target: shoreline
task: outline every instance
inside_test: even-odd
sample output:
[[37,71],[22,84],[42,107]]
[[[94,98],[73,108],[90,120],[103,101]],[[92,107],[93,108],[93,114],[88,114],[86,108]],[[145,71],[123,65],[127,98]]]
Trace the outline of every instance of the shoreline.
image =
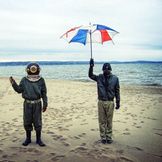
[[[162,143],[161,139],[162,135],[161,117],[162,111],[162,87],[136,86],[121,85],[121,108],[118,110],[114,110],[113,129],[113,136],[114,142],[110,145],[104,145],[99,142],[98,114],[97,113],[97,90],[95,82],[86,82],[63,80],[59,80],[45,79],[48,91],[49,105],[47,112],[43,113],[43,124],[42,137],[47,146],[42,148],[35,144],[35,131],[32,132],[32,142],[29,146],[25,147],[21,145],[24,139],[24,132],[22,120],[22,110],[23,99],[21,98],[21,94],[14,92],[9,82],[8,78],[0,78],[1,89],[0,94],[0,121],[1,125],[0,136],[0,160],[17,162],[26,161],[53,162],[51,161],[66,162],[108,162],[136,162],[145,161],[150,162],[154,161],[158,162],[162,161],[161,151],[162,149]],[[17,83],[20,80],[16,79]]]
[[[90,83],[96,83],[96,82],[89,79],[70,79],[72,80],[68,79],[62,79],[48,78],[43,77],[46,81],[50,80],[57,81],[62,81],[71,82],[75,82]],[[127,86],[132,87],[136,86],[137,87],[153,87],[162,88],[162,85],[160,84],[128,84],[121,82],[120,85],[126,87]],[[13,77],[17,80],[20,81],[22,77]],[[9,79],[9,77],[0,77],[0,79]]]

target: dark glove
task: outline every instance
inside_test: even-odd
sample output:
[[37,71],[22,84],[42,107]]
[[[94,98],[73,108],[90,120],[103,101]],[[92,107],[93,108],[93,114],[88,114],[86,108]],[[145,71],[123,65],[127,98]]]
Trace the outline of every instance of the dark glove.
[[118,103],[116,103],[116,105],[115,109],[118,110],[120,108],[120,104]]
[[15,81],[11,75],[9,78],[11,84],[13,84]]
[[89,64],[90,64],[90,67],[94,67],[94,61],[91,57]]
[[42,110],[44,113],[47,109],[47,107],[43,107],[43,110]]

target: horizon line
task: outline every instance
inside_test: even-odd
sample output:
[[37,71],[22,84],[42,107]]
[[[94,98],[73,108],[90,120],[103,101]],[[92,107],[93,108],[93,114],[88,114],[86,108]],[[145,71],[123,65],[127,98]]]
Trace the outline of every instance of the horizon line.
[[[23,61],[22,60],[20,61],[0,61],[1,66],[3,64],[10,64],[14,63],[12,64],[16,63],[14,64],[18,63],[21,64],[33,62],[44,63],[42,64],[51,63],[89,63],[89,61],[82,60],[80,61],[76,60],[78,61],[73,60],[69,61],[70,60],[65,60],[49,61],[48,60],[42,61],[44,60],[34,61],[27,60]],[[95,61],[95,63],[102,63],[106,62],[115,63],[162,63],[162,60],[133,60],[129,61],[131,60],[127,61],[129,60],[125,61],[121,61],[115,60],[116,61],[112,60],[110,61],[104,60],[106,61]]]

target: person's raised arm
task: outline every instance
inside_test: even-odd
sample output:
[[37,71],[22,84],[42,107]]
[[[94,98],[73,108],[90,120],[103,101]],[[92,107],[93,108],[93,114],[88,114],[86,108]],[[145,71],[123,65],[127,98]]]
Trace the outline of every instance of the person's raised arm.
[[17,84],[15,80],[14,80],[12,76],[9,78],[9,79],[12,86],[14,90],[18,93],[22,93],[23,92],[22,83],[22,79],[19,85]]
[[93,74],[94,61],[91,57],[89,64],[90,65],[89,69],[89,73],[88,74],[89,78],[90,78],[95,81],[97,81],[97,76]]

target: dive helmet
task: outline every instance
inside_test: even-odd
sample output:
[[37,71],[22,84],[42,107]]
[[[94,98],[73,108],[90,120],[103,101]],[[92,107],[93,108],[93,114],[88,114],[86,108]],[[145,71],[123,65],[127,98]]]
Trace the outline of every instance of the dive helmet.
[[26,71],[28,75],[39,75],[40,71],[40,67],[39,64],[35,63],[29,63],[26,68]]

